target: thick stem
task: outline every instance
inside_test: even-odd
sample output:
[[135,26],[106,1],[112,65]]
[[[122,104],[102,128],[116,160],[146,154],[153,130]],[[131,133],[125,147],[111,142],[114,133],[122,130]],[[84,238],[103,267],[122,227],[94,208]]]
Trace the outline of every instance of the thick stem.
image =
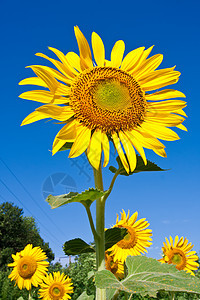
[[[103,197],[102,197],[96,200],[96,230],[97,236],[95,240],[96,248],[96,255],[97,271],[104,270],[105,268],[105,202]],[[94,173],[95,187],[103,191],[103,186],[102,173],[101,166],[100,166],[99,170],[93,169]],[[105,300],[106,298],[106,290],[97,288],[96,291],[96,300]]]

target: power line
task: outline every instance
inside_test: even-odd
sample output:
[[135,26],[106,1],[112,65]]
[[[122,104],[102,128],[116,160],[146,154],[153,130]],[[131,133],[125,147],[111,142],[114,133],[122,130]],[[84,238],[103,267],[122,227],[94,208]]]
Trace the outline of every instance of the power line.
[[22,183],[13,172],[9,167],[3,160],[0,156],[0,159],[1,161],[4,165],[10,172],[23,189],[28,195],[31,199],[40,209],[44,214],[50,221],[54,226],[55,227],[63,234],[65,235],[65,234],[57,225],[49,216],[45,211],[38,203],[33,197],[31,194]]
[[30,214],[31,215],[32,215],[39,224],[53,237],[55,243],[55,239],[59,244],[59,245],[63,243],[57,239],[57,237],[52,234],[45,225],[42,224],[32,213],[23,203],[12,191],[0,178],[0,181],[9,192],[16,198],[19,202]]

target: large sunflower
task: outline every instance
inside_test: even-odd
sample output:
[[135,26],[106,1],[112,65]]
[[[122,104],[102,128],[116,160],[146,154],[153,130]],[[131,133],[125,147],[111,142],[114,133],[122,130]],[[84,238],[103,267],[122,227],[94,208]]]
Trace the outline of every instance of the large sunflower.
[[167,127],[177,127],[185,131],[186,129],[182,124],[185,114],[182,108],[186,107],[186,102],[179,100],[168,100],[175,98],[186,97],[182,92],[171,89],[157,90],[178,81],[180,74],[174,67],[165,69],[155,70],[162,63],[163,55],[157,54],[147,59],[153,47],[147,49],[140,47],[128,53],[123,59],[126,44],[121,40],[117,41],[112,49],[110,61],[105,59],[105,51],[103,42],[97,33],[93,32],[92,37],[93,60],[89,44],[79,28],[75,27],[75,34],[78,44],[80,55],[70,51],[66,55],[54,48],[48,47],[60,60],[53,59],[41,53],[35,54],[53,63],[57,70],[46,66],[36,65],[30,66],[37,76],[22,80],[19,84],[38,85],[45,89],[29,91],[21,94],[20,98],[46,103],[37,109],[23,120],[22,125],[28,124],[42,119],[49,118],[60,121],[64,124],[63,128],[59,131],[54,140],[52,151],[54,155],[65,143],[73,143],[69,154],[70,158],[80,156],[87,148],[87,157],[94,168],[98,170],[103,150],[104,156],[104,167],[109,163],[109,139],[113,143],[127,172],[134,171],[136,164],[136,149],[146,163],[144,148],[152,149],[158,155],[166,158],[165,147],[158,139],[170,141],[179,139],[178,135]]
[[178,270],[185,270],[189,273],[194,274],[193,270],[197,270],[199,266],[197,262],[198,258],[195,251],[190,250],[194,247],[193,246],[190,242],[189,244],[187,239],[182,237],[180,239],[177,235],[174,240],[174,243],[172,238],[170,235],[170,239],[165,238],[167,243],[163,242],[164,247],[162,247],[163,254],[163,258],[159,260],[159,261],[163,263],[174,264]]
[[43,278],[44,282],[40,285],[41,287],[39,291],[39,297],[43,299],[44,300],[64,300],[71,299],[71,297],[68,293],[73,293],[73,289],[71,279],[68,277],[63,273],[57,272],[53,272],[53,276],[52,274],[48,274],[47,276]]
[[138,214],[136,211],[131,217],[129,216],[130,212],[128,211],[127,217],[126,214],[123,209],[123,211],[121,214],[121,220],[119,220],[119,216],[117,214],[117,218],[116,223],[113,227],[122,227],[127,229],[128,231],[127,235],[120,241],[109,249],[107,250],[111,252],[111,255],[114,255],[113,260],[115,261],[117,260],[123,262],[125,261],[128,255],[133,255],[131,256],[139,255],[142,253],[147,252],[146,248],[153,244],[149,241],[153,240],[149,237],[152,236],[152,230],[146,228],[150,225],[149,224],[145,218],[144,218],[137,221],[136,222]]
[[14,267],[11,273],[8,277],[12,280],[15,280],[17,285],[18,285],[19,289],[25,288],[30,291],[32,285],[36,287],[42,282],[42,278],[46,273],[49,262],[46,261],[47,257],[40,247],[34,247],[30,244],[28,244],[21,252],[17,252],[15,256],[13,253],[12,257],[14,261],[13,263],[8,264],[8,266],[13,267]]

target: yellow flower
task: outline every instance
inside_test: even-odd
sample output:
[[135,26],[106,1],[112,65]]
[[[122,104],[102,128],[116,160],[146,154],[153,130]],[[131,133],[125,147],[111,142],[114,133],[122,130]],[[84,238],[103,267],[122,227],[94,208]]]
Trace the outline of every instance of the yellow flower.
[[14,262],[7,265],[14,268],[13,269],[11,273],[8,277],[12,280],[15,280],[19,288],[20,289],[27,288],[25,289],[30,290],[32,285],[36,287],[42,282],[42,278],[46,273],[49,262],[45,261],[47,258],[46,254],[44,253],[40,247],[34,247],[30,244],[28,244],[21,252],[17,252],[16,255],[12,255]]
[[182,125],[186,115],[182,109],[186,106],[186,102],[181,100],[168,100],[185,96],[182,92],[171,89],[157,90],[178,81],[180,74],[174,67],[165,69],[156,70],[163,60],[163,55],[158,54],[148,57],[153,47],[147,49],[140,47],[128,53],[123,59],[126,44],[121,40],[116,42],[111,52],[111,60],[105,60],[105,48],[100,36],[93,31],[92,36],[93,59],[89,44],[79,28],[75,27],[75,34],[78,44],[80,55],[70,51],[66,55],[54,48],[48,47],[60,60],[53,59],[41,53],[35,55],[45,58],[52,63],[58,70],[45,66],[37,65],[29,66],[37,76],[22,80],[19,84],[37,85],[44,88],[43,90],[35,90],[22,93],[21,98],[44,103],[44,105],[38,108],[23,120],[22,125],[28,124],[42,119],[49,118],[60,121],[64,124],[63,128],[59,131],[54,140],[52,152],[54,154],[66,143],[73,143],[68,157],[72,158],[77,157],[87,150],[88,159],[94,168],[99,169],[102,152],[104,153],[104,167],[109,163],[109,141],[112,141],[127,172],[134,171],[136,164],[136,149],[146,163],[146,157],[143,148],[151,149],[160,156],[166,157],[165,147],[158,139],[169,141],[178,140],[179,136],[167,127],[177,127],[186,131],[186,127]]
[[163,258],[159,260],[162,263],[174,264],[178,270],[184,270],[192,274],[190,275],[194,275],[194,274],[193,270],[197,270],[199,266],[197,262],[198,258],[195,251],[190,250],[194,247],[193,246],[190,242],[189,244],[187,239],[182,237],[180,239],[177,235],[174,240],[174,243],[172,238],[170,235],[170,239],[165,238],[167,243],[163,242],[164,247],[162,247],[163,254]]
[[113,227],[122,227],[127,229],[128,231],[127,235],[120,241],[116,244],[111,247],[108,251],[110,251],[112,256],[113,254],[114,256],[114,261],[118,260],[119,261],[124,262],[129,254],[133,256],[137,255],[141,255],[141,253],[147,252],[146,248],[153,244],[149,241],[153,240],[149,237],[152,236],[152,230],[148,229],[146,229],[149,225],[145,218],[136,221],[138,214],[136,211],[130,218],[129,215],[129,210],[127,216],[126,215],[126,214],[123,209],[123,211],[121,214],[121,220],[119,220],[119,216],[117,214],[117,218],[116,223]]
[[106,269],[112,272],[116,277],[116,278],[121,279],[124,277],[124,265],[121,261],[117,261],[119,260],[114,261],[114,256],[109,254],[111,253],[107,251],[105,253],[105,265]]
[[73,293],[73,289],[71,281],[72,280],[63,273],[57,272],[53,272],[53,274],[48,274],[43,280],[45,281],[41,284],[41,288],[39,291],[40,296],[38,296],[44,300],[64,300],[71,299],[69,293]]

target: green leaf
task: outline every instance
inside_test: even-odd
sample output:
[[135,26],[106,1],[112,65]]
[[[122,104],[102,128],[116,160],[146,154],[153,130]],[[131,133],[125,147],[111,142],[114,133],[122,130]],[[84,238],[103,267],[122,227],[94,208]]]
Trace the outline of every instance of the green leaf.
[[21,296],[16,300],[23,300],[25,299]]
[[162,264],[156,260],[145,256],[130,256],[126,258],[126,263],[128,270],[128,275],[123,281],[118,281],[116,277],[109,271],[105,270],[97,272],[95,278],[96,286],[99,288],[111,288],[116,290],[121,290],[126,292],[135,294],[138,293],[143,296],[148,295],[151,297],[156,297],[157,292],[162,290],[169,291],[180,292],[193,293],[200,294],[200,280],[196,277],[192,276],[184,271],[180,271],[176,269],[174,265]]
[[147,165],[145,165],[141,156],[137,155],[136,154],[137,160],[137,162],[135,170],[132,172],[131,172],[128,174],[124,168],[124,167],[119,157],[119,155],[116,159],[116,160],[118,164],[118,169],[112,166],[109,167],[109,169],[112,173],[116,173],[118,171],[120,175],[128,176],[133,174],[134,173],[144,172],[149,171],[165,171],[165,169],[163,169],[158,166],[154,163],[148,160],[147,161]]
[[63,246],[63,249],[66,255],[78,255],[83,253],[94,252],[95,252],[95,249],[91,246],[81,239],[80,238],[76,238],[65,242]]
[[78,300],[93,300],[94,298],[94,296],[92,295],[86,295],[88,294],[84,291],[77,299]]
[[70,143],[71,142],[66,142],[60,149],[59,151],[63,151],[71,149],[71,148],[73,144],[72,142]]
[[94,271],[89,271],[88,274],[88,279],[90,279],[90,278],[94,277],[95,273]]
[[127,233],[127,229],[125,228],[121,228],[115,227],[117,228],[111,228],[106,230],[105,233],[105,250],[109,249],[110,248],[115,244],[124,238]]
[[93,202],[95,200],[101,197],[108,192],[99,191],[98,189],[90,188],[90,189],[83,192],[79,194],[78,192],[71,192],[67,194],[57,196],[49,195],[46,200],[50,205],[52,209],[54,209],[63,205],[68,204],[74,202],[79,202],[83,204],[83,205],[87,205],[89,207]]

